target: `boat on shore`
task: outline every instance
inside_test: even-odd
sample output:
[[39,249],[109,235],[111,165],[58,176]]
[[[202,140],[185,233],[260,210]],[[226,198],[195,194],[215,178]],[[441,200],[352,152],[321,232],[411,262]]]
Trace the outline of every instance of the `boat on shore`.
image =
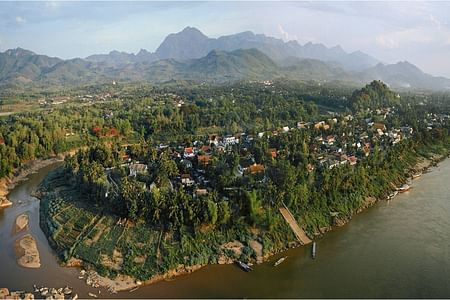
[[275,267],[282,263],[287,257],[286,255],[285,257],[283,257],[279,259],[274,263],[274,267]]
[[412,174],[412,178],[415,179],[421,177],[422,173],[423,172],[419,172],[419,173]]
[[244,271],[248,272],[253,270],[249,265],[241,261],[237,261],[237,263]]
[[412,188],[407,184],[403,184],[399,189],[398,187],[398,192],[403,193],[408,191]]
[[392,199],[396,196],[398,195],[399,191],[395,190],[397,191],[394,191],[388,195],[388,196],[387,200],[391,200]]
[[313,242],[311,256],[312,254],[312,258],[315,259],[316,257],[316,242]]

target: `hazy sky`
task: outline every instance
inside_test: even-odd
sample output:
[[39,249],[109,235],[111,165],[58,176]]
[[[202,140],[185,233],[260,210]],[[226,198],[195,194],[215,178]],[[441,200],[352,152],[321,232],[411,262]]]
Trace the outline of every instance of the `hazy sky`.
[[450,2],[404,2],[347,2],[337,1],[329,2],[319,1],[297,2],[226,2],[222,1],[208,2],[65,2],[0,2],[0,52],[10,48],[22,47],[38,53],[64,58],[83,57],[96,53],[107,53],[112,50],[136,52],[143,48],[153,52],[167,34],[180,31],[187,26],[194,26],[210,37],[216,37],[248,30],[288,40],[296,40],[302,44],[311,41],[331,46],[340,45],[347,51],[361,50],[387,63],[392,63],[402,60],[408,60],[431,74],[450,77]]

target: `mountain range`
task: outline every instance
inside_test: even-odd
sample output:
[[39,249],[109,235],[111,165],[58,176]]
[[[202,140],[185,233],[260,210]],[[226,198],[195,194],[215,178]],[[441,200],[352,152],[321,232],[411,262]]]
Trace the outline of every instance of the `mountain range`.
[[136,54],[116,51],[105,54],[92,55],[83,59],[79,58],[67,60],[37,54],[21,48],[11,49],[0,54],[0,84],[22,85],[27,84],[82,84],[115,80],[163,82],[173,80],[187,80],[221,82],[250,79],[249,80],[287,79],[327,82],[331,81],[356,84],[363,84],[374,79],[382,80],[393,87],[407,89],[446,90],[450,89],[450,80],[442,77],[435,77],[425,73],[409,62],[399,62],[395,64],[383,64],[379,60],[359,51],[347,53],[339,46],[329,48],[321,44],[309,43],[302,45],[295,41],[288,42],[261,34],[255,34],[249,31],[217,38],[209,38],[196,28],[188,27],[180,32],[168,35],[154,53],[143,49]]

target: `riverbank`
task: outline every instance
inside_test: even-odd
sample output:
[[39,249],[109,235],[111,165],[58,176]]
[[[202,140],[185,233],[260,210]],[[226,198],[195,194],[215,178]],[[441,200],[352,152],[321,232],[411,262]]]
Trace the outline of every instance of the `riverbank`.
[[18,169],[13,171],[12,175],[0,179],[0,209],[9,207],[13,204],[8,198],[9,191],[15,187],[21,182],[27,180],[28,176],[39,171],[41,169],[51,165],[55,163],[62,162],[67,155],[74,155],[77,151],[81,149],[85,149],[87,147],[79,147],[69,151],[61,153],[61,154],[44,159],[36,159],[31,161],[24,164]]
[[[450,154],[434,154],[429,158],[424,157],[422,156],[418,157],[418,160],[416,164],[408,170],[409,176],[405,182],[401,182],[404,184],[408,183],[414,179],[414,175],[419,174],[431,172],[431,168],[437,166],[438,163],[448,158]],[[378,198],[370,197],[366,197],[364,205],[357,210],[355,214],[358,214],[371,207],[380,201],[387,201],[392,200],[390,196],[383,198]],[[334,217],[334,227],[341,227],[345,225],[350,222],[351,218],[344,218]],[[317,235],[321,235],[329,231],[333,230],[333,226],[329,226],[322,229],[320,231]],[[391,182],[392,190],[397,192],[398,187],[395,183]]]
[[53,164],[64,160],[64,154],[46,159],[40,159],[34,160],[23,165],[20,169],[15,171],[13,175],[5,178],[0,178],[0,209],[9,207],[13,204],[7,197],[10,191],[21,182],[27,179],[28,176],[34,173],[43,168]]
[[[112,291],[130,290],[140,286],[150,284],[177,276],[190,273],[201,268],[207,264],[226,263],[233,263],[236,259],[227,258],[202,264],[194,264],[191,268],[180,264],[177,268],[168,270],[161,274],[155,274],[148,280],[144,281],[140,281],[132,277],[120,275],[114,279],[111,279],[106,276],[95,275],[96,279],[96,283],[107,288],[113,288]],[[100,216],[97,220],[95,214],[88,220],[95,220],[87,227],[82,227],[75,240],[71,241],[67,249],[75,249],[71,246],[78,247],[86,242],[86,248],[80,250],[91,251],[87,248],[97,248],[91,244],[97,242],[101,235],[105,234],[114,239],[124,239],[124,243],[128,243],[127,236],[133,236],[133,228],[124,227],[115,220],[111,223],[107,223]],[[412,174],[418,170],[422,170],[443,159],[446,156],[435,156],[429,160],[424,158],[420,159],[414,167],[408,169]],[[99,257],[100,261],[108,262],[108,265],[113,266],[124,262],[119,260],[126,256],[126,251],[117,251],[117,256],[111,248],[111,256]],[[276,248],[255,260],[261,262],[269,260],[273,255],[300,245],[293,241],[285,246]],[[73,224],[87,224],[70,218],[83,214],[78,211],[70,214],[72,217],[68,216],[71,224],[66,223],[64,215],[58,215],[60,219],[60,223],[68,225]],[[368,198],[365,203],[355,214],[360,212],[368,208],[383,199]],[[342,226],[349,222],[350,218],[332,226],[322,229],[318,235],[322,234],[336,227]],[[74,251],[78,255],[82,254],[95,260],[93,253],[80,252]],[[145,257],[137,255],[132,260],[136,262],[146,258]],[[91,262],[87,261],[82,267],[89,268]],[[55,185],[51,186],[56,190],[60,190],[61,186]],[[57,207],[58,212],[66,208],[64,207]],[[46,236],[52,236],[51,232],[46,232]],[[140,248],[132,250],[140,253]],[[70,238],[70,232],[65,235]],[[51,227],[56,224],[48,224]],[[92,271],[94,266],[90,266]],[[68,241],[63,239],[64,243]],[[241,250],[245,247],[243,244]],[[150,254],[152,252],[144,251]],[[53,204],[49,206],[55,207]],[[141,243],[133,243],[137,245]],[[251,241],[248,241],[249,246]]]

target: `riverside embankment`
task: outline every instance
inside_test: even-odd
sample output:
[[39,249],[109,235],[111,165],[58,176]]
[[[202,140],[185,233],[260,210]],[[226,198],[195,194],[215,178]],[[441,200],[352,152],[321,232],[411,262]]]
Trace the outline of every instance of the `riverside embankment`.
[[[233,265],[218,266],[207,266],[187,276],[181,276],[172,281],[164,281],[140,288],[132,293],[125,292],[110,296],[104,289],[101,294],[108,297],[304,297],[444,297],[450,293],[448,281],[450,268],[448,248],[450,243],[447,233],[450,229],[450,204],[447,196],[450,190],[447,183],[450,178],[450,162],[446,160],[419,179],[412,181],[413,190],[399,195],[389,203],[381,202],[353,217],[349,224],[328,233],[318,241],[318,258],[312,262],[309,247],[291,249],[284,253],[289,258],[275,269],[270,261],[255,267],[253,272],[245,273]],[[0,282],[11,289],[31,290],[33,284],[52,286],[72,286],[79,295],[88,297],[88,292],[99,292],[84,284],[78,277],[78,269],[60,267],[53,252],[38,225],[38,201],[30,195],[51,167],[30,176],[29,180],[18,184],[9,197],[15,205],[0,213],[0,225],[2,242],[0,246],[1,262],[5,271],[0,274]],[[17,265],[13,250],[15,236],[11,237],[11,227],[17,215],[28,212],[30,230],[35,237],[41,256],[41,269],[23,269]]]

